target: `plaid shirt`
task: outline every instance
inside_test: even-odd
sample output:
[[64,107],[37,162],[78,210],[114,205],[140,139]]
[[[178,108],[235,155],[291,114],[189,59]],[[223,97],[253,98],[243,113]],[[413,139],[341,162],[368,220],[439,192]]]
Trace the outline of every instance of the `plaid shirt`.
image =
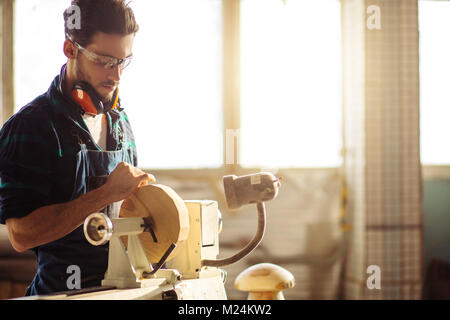
[[[100,148],[95,144],[83,119],[80,107],[62,95],[60,87],[60,76],[57,76],[47,92],[28,104],[6,122],[0,132],[0,223],[5,225],[6,219],[14,217],[18,218],[23,217],[41,207],[70,201],[75,182],[76,168],[76,156],[80,149],[80,139],[91,151]],[[137,167],[137,156],[134,136],[127,116],[122,107],[105,113],[108,125],[107,138],[107,151],[117,151],[123,147],[131,150],[133,166]]]

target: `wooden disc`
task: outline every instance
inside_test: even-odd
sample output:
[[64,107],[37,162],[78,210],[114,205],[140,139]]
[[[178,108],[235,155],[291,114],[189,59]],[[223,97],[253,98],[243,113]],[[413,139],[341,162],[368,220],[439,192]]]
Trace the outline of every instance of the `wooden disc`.
[[[167,261],[175,256],[179,243],[187,239],[189,231],[189,217],[188,210],[183,200],[174,190],[167,186],[155,184],[142,187],[122,203],[119,218],[136,217],[142,217],[147,224],[151,224],[157,241],[155,242],[150,232],[146,231],[138,235],[140,239],[150,263],[155,264],[160,260],[172,243],[176,244],[177,248],[168,257]],[[127,241],[123,241],[126,247]]]

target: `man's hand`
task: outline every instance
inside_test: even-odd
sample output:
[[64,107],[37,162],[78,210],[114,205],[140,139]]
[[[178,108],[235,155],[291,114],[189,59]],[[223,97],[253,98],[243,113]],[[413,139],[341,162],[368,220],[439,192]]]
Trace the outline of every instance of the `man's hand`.
[[125,199],[128,197],[140,187],[147,185],[147,184],[157,182],[154,176],[146,173],[139,169],[125,162],[121,162],[116,168],[110,175],[107,181],[103,187],[106,191],[112,202],[120,201]]

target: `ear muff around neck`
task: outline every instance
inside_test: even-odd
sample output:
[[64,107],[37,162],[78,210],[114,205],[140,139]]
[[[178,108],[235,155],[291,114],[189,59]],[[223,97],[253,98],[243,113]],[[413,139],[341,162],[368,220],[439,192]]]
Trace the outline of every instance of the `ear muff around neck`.
[[92,87],[91,85],[86,82],[78,82],[74,84],[72,91],[72,98],[76,103],[80,105],[83,110],[87,113],[96,115],[104,113],[116,108],[118,105],[118,88],[115,90],[113,98],[110,103],[106,104],[102,102],[101,98]]

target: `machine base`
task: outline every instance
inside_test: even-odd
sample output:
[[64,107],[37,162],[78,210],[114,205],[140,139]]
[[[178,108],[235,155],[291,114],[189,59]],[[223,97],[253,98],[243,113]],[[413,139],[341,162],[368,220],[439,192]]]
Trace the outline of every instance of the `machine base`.
[[[83,289],[84,293],[77,293],[70,291],[53,295],[25,297],[16,300],[226,300],[227,298],[222,277],[220,276],[197,279],[181,280],[171,284],[167,283],[166,279],[147,279],[150,280],[155,280],[154,284],[145,287],[126,289],[109,288],[107,287],[93,288],[93,290]],[[155,283],[159,280],[163,283],[159,284]]]

